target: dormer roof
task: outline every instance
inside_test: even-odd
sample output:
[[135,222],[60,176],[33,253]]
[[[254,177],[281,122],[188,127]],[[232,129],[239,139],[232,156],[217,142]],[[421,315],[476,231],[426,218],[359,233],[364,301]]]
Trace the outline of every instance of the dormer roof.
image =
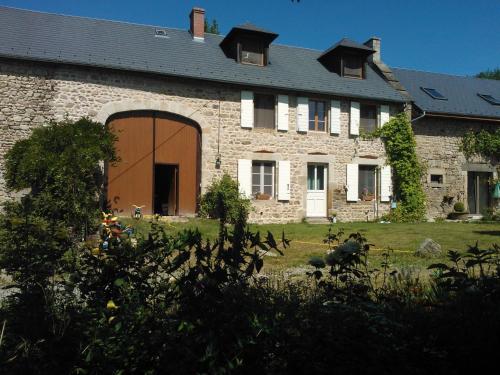
[[228,48],[233,41],[239,37],[244,36],[253,36],[258,38],[267,45],[271,44],[279,35],[275,33],[256,26],[248,22],[234,27],[230,31],[221,42],[220,46],[224,49]]
[[347,38],[344,38],[329,48],[320,55],[318,59],[323,59],[332,56],[336,55],[342,52],[349,52],[354,53],[365,56],[368,56],[376,52],[371,48],[367,47],[366,45],[360,44],[354,41]]

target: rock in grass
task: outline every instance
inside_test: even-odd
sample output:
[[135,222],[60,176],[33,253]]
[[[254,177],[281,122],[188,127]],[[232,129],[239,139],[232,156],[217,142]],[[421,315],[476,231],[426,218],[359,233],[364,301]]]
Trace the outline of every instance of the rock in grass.
[[415,252],[415,255],[421,257],[427,258],[440,256],[442,252],[441,246],[438,243],[433,240],[429,238],[426,238],[419,246]]

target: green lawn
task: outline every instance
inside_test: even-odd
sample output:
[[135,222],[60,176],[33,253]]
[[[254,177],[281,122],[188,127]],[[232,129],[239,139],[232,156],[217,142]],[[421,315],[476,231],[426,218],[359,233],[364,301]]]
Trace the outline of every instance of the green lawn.
[[[488,247],[494,243],[500,243],[500,223],[468,223],[440,222],[438,223],[402,224],[358,223],[338,223],[333,225],[333,230],[343,229],[346,235],[355,232],[360,232],[374,245],[370,253],[370,264],[374,267],[380,267],[383,251],[388,248],[392,248],[391,263],[396,268],[406,268],[425,269],[429,264],[439,261],[446,261],[446,251],[453,249],[462,252],[466,250],[468,244],[473,244],[478,240],[481,247]],[[251,227],[262,232],[270,231],[280,239],[283,229],[288,239],[292,240],[290,248],[286,250],[284,257],[265,257],[265,270],[279,270],[306,265],[311,256],[323,256],[328,248],[323,243],[323,239],[328,231],[328,225],[299,223],[281,225],[252,225]],[[186,223],[179,223],[167,224],[167,230],[179,230],[198,227],[203,234],[214,239],[217,233],[217,222],[211,220],[193,219]],[[439,243],[443,250],[443,257],[431,259],[424,259],[414,256],[413,252],[425,238],[431,238]],[[148,221],[133,222],[126,220],[136,226],[140,233],[147,233],[149,226]]]

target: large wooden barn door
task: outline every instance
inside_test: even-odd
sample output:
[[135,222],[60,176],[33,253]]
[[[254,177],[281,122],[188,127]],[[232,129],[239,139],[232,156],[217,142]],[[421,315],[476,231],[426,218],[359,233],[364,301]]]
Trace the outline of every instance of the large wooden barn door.
[[118,137],[116,145],[118,155],[121,160],[115,165],[109,165],[107,169],[108,179],[107,197],[109,206],[119,215],[128,216],[131,212],[133,205],[144,206],[143,213],[147,215],[155,213],[163,215],[192,215],[196,213],[199,190],[199,183],[200,133],[196,125],[187,122],[176,116],[165,114],[137,112],[117,115],[107,124]]
[[111,208],[121,216],[128,216],[131,212],[133,205],[144,206],[143,212],[149,215],[152,211],[153,169],[152,171],[153,159],[153,118],[149,115],[131,114],[124,118],[117,118],[110,121],[108,125],[117,136],[116,149],[121,160],[115,165],[108,166],[108,181],[107,198]]
[[198,168],[199,148],[199,130],[193,125],[182,122],[177,118],[166,115],[158,115],[155,120],[155,164],[174,165],[178,166],[178,204],[177,215],[191,215],[196,212],[199,184],[197,172]]

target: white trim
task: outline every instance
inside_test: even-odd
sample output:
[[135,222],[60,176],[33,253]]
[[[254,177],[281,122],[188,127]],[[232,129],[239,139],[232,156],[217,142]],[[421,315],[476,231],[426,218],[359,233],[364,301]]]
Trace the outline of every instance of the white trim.
[[242,128],[254,128],[254,93],[251,91],[241,91],[241,97],[240,120],[240,124]]
[[307,133],[309,124],[309,107],[308,103],[309,101],[307,97],[297,97],[297,105],[296,112],[297,116],[296,123],[296,128],[297,132],[302,132]]
[[280,160],[278,163],[278,200],[283,201],[290,201],[290,161]]
[[247,198],[250,198],[252,194],[252,161],[248,159],[238,159],[238,182],[241,195]]
[[348,202],[357,202],[359,197],[358,187],[359,175],[359,168],[358,164],[347,164],[346,169],[346,182],[347,194],[346,198]]
[[330,109],[330,134],[336,134],[336,135],[340,134],[341,122],[341,110],[340,101],[338,100],[331,100]]
[[289,127],[289,99],[287,95],[277,95],[276,121],[277,125],[277,130],[284,131],[288,131]]
[[381,127],[382,127],[390,120],[389,105],[380,105],[379,108],[380,126]]
[[392,173],[390,165],[386,165],[380,168],[380,201],[383,202],[388,202],[390,201],[390,197],[392,194]]
[[351,102],[350,113],[350,134],[353,135],[359,135],[360,121],[360,103],[358,102]]

